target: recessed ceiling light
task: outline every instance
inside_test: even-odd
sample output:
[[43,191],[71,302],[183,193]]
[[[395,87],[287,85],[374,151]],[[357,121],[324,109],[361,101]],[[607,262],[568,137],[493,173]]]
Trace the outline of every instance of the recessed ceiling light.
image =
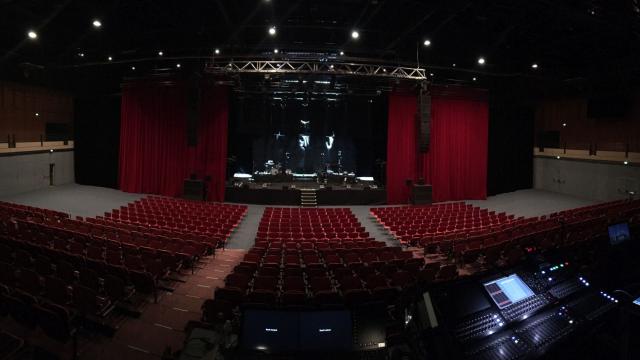
[[220,50],[219,49],[215,49],[214,52],[216,55],[220,54]]
[[353,32],[352,30],[351,37],[354,39],[358,39],[360,35],[358,31],[354,30]]
[[113,59],[110,55],[108,58],[108,61],[112,61]]
[[479,57],[477,61],[478,63],[478,64],[482,65],[485,64],[485,58],[483,57]]
[[475,81],[478,79],[475,77],[473,77],[472,80]]
[[567,123],[563,123],[562,126],[565,127],[567,126]]
[[181,68],[181,64],[179,63],[177,63],[176,66],[176,68]]
[[344,51],[341,51],[339,52],[340,56],[344,56],[345,52],[344,54]]
[[332,65],[334,64],[330,65],[330,69],[334,69],[334,65]]
[[276,28],[275,26],[271,26],[268,30],[268,34],[272,36],[275,36],[277,32]]
[[36,117],[39,117],[39,113],[37,111],[35,114]]
[[279,52],[279,48],[278,50],[277,48],[273,50],[274,55],[275,54],[278,54]]
[[92,25],[96,28],[100,28],[102,25],[101,21],[97,19],[94,19],[92,23]]
[[453,63],[452,66],[455,67],[456,67],[456,63]]
[[427,46],[427,47],[431,45],[431,41],[428,39],[426,39],[423,44],[425,45],[423,46]]
[[31,30],[27,32],[27,34],[30,39],[35,39],[39,36],[38,35],[35,31]]
[[538,68],[538,64],[536,63],[534,63],[530,66],[534,69],[537,69]]
[[81,52],[79,53],[78,54],[79,57],[84,57],[84,53]]
[[135,66],[131,66],[131,70],[136,70],[136,67]]
[[158,51],[158,56],[163,56],[164,55],[163,51]]
[[430,77],[431,75],[433,78],[434,74],[435,73],[430,73]]

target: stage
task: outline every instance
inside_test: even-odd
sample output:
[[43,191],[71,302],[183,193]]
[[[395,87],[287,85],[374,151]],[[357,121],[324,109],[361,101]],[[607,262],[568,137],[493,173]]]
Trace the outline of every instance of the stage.
[[386,193],[385,189],[377,188],[372,188],[368,186],[358,185],[353,185],[349,187],[342,185],[336,185],[321,187],[319,184],[307,182],[294,182],[288,183],[269,184],[268,186],[254,184],[249,184],[242,186],[227,186],[225,189],[225,201],[235,203],[270,205],[283,205],[296,206],[301,204],[301,190],[315,190],[317,205],[321,206],[326,205],[382,205],[386,203]]

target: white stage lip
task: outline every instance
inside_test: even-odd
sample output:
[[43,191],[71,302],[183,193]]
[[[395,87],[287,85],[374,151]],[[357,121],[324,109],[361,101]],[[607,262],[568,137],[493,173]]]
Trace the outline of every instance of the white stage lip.
[[373,182],[374,180],[374,178],[372,177],[357,177],[358,180],[363,181],[369,181]]
[[251,174],[241,173],[234,173],[233,178],[238,179],[248,179],[252,178],[252,176]]

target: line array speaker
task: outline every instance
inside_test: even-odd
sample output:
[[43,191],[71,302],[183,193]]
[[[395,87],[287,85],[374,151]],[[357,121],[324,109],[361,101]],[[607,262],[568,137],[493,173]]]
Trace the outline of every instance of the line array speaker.
[[418,109],[417,116],[419,132],[418,132],[419,136],[418,143],[420,151],[423,153],[429,151],[430,141],[431,107],[431,96],[426,83],[423,83],[420,90],[418,98]]

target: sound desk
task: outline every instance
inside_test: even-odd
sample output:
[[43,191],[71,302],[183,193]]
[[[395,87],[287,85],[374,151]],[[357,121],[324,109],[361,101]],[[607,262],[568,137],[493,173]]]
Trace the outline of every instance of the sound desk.
[[582,328],[590,326],[617,306],[620,299],[599,288],[565,262],[552,264],[544,263],[525,269],[517,269],[467,283],[455,284],[448,288],[433,293],[436,308],[441,316],[441,323],[449,339],[452,350],[446,358],[467,359],[529,359],[540,358],[551,348]]

